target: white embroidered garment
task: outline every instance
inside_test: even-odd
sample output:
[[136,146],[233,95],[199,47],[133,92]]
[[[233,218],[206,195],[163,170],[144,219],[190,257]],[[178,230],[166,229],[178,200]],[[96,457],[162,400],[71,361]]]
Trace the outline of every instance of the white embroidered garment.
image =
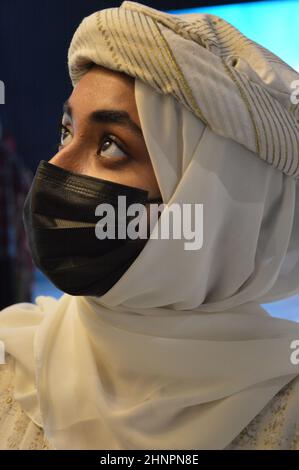
[[161,94],[148,84],[135,78],[135,98],[144,136],[166,207],[153,230],[154,235],[168,218],[172,203],[204,204],[203,245],[200,250],[185,250],[186,239],[149,239],[142,251],[120,280],[103,296],[76,297],[65,294],[57,301],[48,297],[38,297],[35,304],[17,304],[0,311],[0,339],[5,342],[6,351],[15,358],[14,396],[24,410],[38,426],[42,426],[51,445],[58,449],[225,449],[283,388],[299,377],[299,365],[291,361],[291,343],[299,338],[299,323],[270,317],[258,304],[299,293],[299,203],[298,180],[266,162],[255,153],[240,143],[216,133],[170,94]]
[[0,364],[0,450],[51,450],[53,449],[47,439],[42,428],[36,425],[22,409],[20,405],[15,399],[13,394],[14,384],[13,358],[9,355],[6,356],[6,364]]

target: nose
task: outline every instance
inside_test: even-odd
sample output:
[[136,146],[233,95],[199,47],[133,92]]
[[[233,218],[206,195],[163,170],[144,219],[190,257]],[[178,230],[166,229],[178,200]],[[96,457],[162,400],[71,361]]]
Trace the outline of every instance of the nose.
[[81,153],[69,144],[67,148],[64,148],[57,152],[48,162],[52,164],[62,168],[69,171],[80,173],[84,173],[82,153]]

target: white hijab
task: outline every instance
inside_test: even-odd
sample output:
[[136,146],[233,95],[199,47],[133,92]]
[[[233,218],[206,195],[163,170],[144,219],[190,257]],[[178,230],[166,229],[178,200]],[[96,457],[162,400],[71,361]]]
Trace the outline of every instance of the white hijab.
[[[65,294],[58,300],[42,296],[36,298],[35,304],[22,303],[8,307],[0,313],[0,339],[4,340],[7,352],[15,358],[15,397],[29,416],[43,428],[52,445],[58,449],[224,449],[283,386],[299,374],[299,367],[290,361],[292,339],[299,339],[299,325],[294,322],[270,317],[258,304],[299,292],[299,195],[297,180],[275,169],[240,144],[216,134],[170,95],[159,94],[151,87],[136,78],[135,97],[145,140],[165,203],[202,203],[204,212],[204,230],[203,247],[197,251],[184,250],[185,240],[149,239],[145,247],[121,279],[102,297],[78,297]],[[168,210],[166,206],[157,224]]]

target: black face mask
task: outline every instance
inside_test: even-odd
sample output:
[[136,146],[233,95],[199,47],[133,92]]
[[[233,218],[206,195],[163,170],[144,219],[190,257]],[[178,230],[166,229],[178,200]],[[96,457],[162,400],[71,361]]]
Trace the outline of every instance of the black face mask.
[[[117,219],[118,211],[118,196],[126,196],[126,206],[133,203],[163,202],[161,198],[148,199],[148,191],[89,176],[81,175],[68,171],[50,163],[42,160],[39,165],[24,205],[23,218],[26,232],[33,259],[37,267],[62,291],[72,295],[89,295],[100,296],[107,292],[119,279],[134,261],[145,245],[147,238],[117,238],[117,226],[124,223],[126,228],[131,218],[129,216],[122,220]],[[100,239],[96,238],[95,227],[100,217],[95,215],[95,208],[102,203],[109,203],[114,207],[116,216],[116,239]]]

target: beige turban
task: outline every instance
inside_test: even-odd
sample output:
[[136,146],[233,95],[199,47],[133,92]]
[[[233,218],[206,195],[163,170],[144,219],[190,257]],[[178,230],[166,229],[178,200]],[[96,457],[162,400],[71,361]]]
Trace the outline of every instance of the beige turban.
[[[5,342],[7,352],[15,358],[15,397],[34,422],[43,427],[48,440],[58,449],[225,449],[278,392],[293,379],[298,381],[299,365],[290,361],[291,342],[299,338],[299,323],[271,317],[261,306],[261,302],[299,293],[299,180],[289,175],[298,175],[298,109],[290,101],[290,83],[299,76],[278,58],[243,36],[228,23],[211,15],[169,15],[133,2],[123,2],[121,7],[102,10],[84,19],[75,34],[69,50],[70,73],[74,86],[92,62],[135,76],[135,99],[143,134],[165,205],[154,231],[166,220],[172,204],[203,203],[203,247],[197,251],[185,250],[185,239],[150,239],[131,266],[104,296],[73,296],[65,294],[58,300],[40,295],[33,304],[13,305],[0,312],[0,339]],[[294,432],[292,419],[287,424],[290,434]]]
[[295,81],[299,79],[299,74],[274,54],[248,38],[226,21],[212,14],[195,14],[173,15],[151,8],[136,2],[124,1],[119,8],[110,8],[99,11],[83,19],[72,40],[68,54],[69,72],[74,86],[92,63],[98,64],[113,70],[124,72],[149,84],[157,91],[165,94],[170,93],[181,103],[189,109],[216,133],[233,139],[255,153],[261,158],[288,175],[299,177],[299,105],[292,102],[291,98]]

